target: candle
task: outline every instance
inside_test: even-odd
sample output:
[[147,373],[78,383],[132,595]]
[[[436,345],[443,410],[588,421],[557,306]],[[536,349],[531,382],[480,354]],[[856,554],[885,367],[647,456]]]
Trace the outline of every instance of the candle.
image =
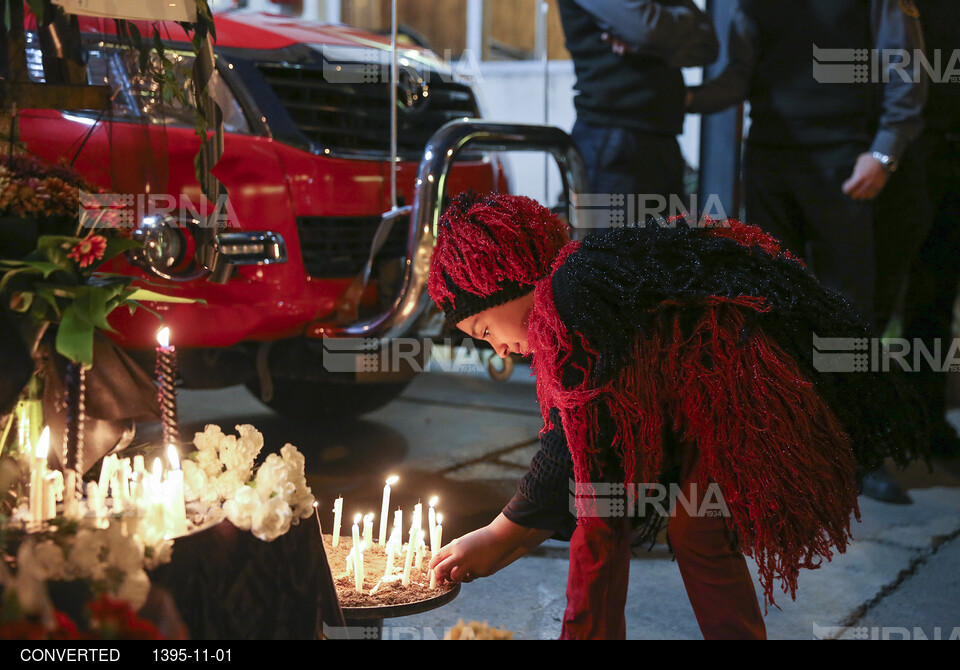
[[162,438],[164,442],[169,443],[179,442],[179,431],[177,423],[176,391],[175,386],[177,375],[176,352],[175,347],[169,344],[170,334],[168,326],[157,332],[157,348],[156,371],[158,386],[158,401],[161,409],[162,429]]
[[411,524],[409,535],[409,539],[407,547],[407,551],[402,578],[402,586],[409,586],[411,570],[413,566],[413,559],[417,541],[419,538],[419,530],[415,524]]
[[114,471],[118,466],[118,460],[116,455],[112,455],[105,456],[102,462],[98,484],[98,490],[105,497],[109,488]]
[[[394,531],[397,535],[398,539],[402,537],[403,530],[402,521],[402,511],[399,507],[394,513]],[[402,540],[400,540],[400,544],[402,544]]]
[[[442,545],[442,515],[438,515],[434,532],[434,537],[431,543],[434,548],[432,551],[439,551]],[[431,571],[430,586],[431,589],[436,588],[437,584],[435,571]]]
[[400,530],[395,526],[392,532],[386,547],[387,553],[387,558],[384,577],[389,577],[392,571],[395,554],[398,551],[400,542]]
[[389,508],[389,502],[391,490],[391,485],[398,481],[398,476],[391,476],[386,481],[383,491],[378,541],[381,546],[385,545],[386,540],[387,524],[387,520]]
[[56,506],[57,500],[62,500],[63,490],[63,478],[61,473],[56,470],[47,474],[45,486],[46,498],[44,512],[44,519],[53,519],[56,515]]
[[360,533],[358,525],[362,516],[358,513],[355,517],[352,529],[353,552],[354,558],[354,571],[355,589],[358,593],[362,592],[362,555],[360,551]]
[[44,504],[46,500],[45,488],[47,483],[46,479],[47,469],[47,458],[49,450],[49,427],[46,427],[37,443],[33,462],[31,466],[31,479],[29,503],[30,520],[38,524],[44,520]]
[[178,536],[186,534],[187,530],[183,480],[183,473],[180,467],[180,461],[176,448],[171,444],[167,445],[167,454],[171,469],[167,472],[167,483],[166,510],[172,534]]
[[429,508],[428,511],[428,537],[430,544],[430,548],[431,552],[435,551],[433,542],[436,518],[435,506],[439,499],[435,496],[428,501]]
[[371,547],[373,543],[372,539],[373,533],[373,528],[374,514],[370,513],[363,516],[363,540],[367,547]]
[[420,571],[425,553],[426,550],[425,543],[422,532],[418,532],[418,537],[416,554],[414,566],[414,570]]
[[334,525],[332,539],[332,547],[338,547],[340,532],[342,517],[342,512],[343,498],[341,497],[335,500],[333,512],[334,512]]
[[100,492],[100,488],[97,482],[88,482],[86,489],[86,494],[88,503],[88,510],[92,510],[97,521],[99,523],[105,515],[105,508],[103,500],[104,496]]

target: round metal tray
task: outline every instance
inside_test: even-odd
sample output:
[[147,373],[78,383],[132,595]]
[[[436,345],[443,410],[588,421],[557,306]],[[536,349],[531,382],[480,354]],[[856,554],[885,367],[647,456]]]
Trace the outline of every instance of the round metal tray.
[[375,620],[412,615],[432,610],[453,600],[460,593],[461,583],[455,583],[453,588],[432,598],[401,604],[364,607],[341,607],[345,619],[355,621],[370,619]]

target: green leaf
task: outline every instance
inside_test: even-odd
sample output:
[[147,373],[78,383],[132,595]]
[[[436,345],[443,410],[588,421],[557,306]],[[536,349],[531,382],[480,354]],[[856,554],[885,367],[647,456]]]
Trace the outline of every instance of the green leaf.
[[159,302],[185,304],[196,303],[201,303],[206,304],[204,300],[195,299],[166,295],[145,289],[136,289],[128,298],[128,300],[140,302]]
[[71,304],[65,309],[56,333],[55,346],[57,351],[69,360],[89,366],[93,364],[93,352],[94,330],[93,325],[81,318],[74,304]]

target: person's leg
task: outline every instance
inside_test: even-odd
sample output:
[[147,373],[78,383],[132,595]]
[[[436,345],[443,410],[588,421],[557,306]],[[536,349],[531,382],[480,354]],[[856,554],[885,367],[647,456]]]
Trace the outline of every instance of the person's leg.
[[743,183],[745,222],[760,228],[781,242],[782,247],[801,259],[807,257],[806,232],[801,210],[792,197],[790,179],[784,179],[784,173],[790,167],[789,151],[755,146],[748,143],[744,149],[743,170]]
[[686,197],[684,185],[684,161],[676,137],[644,133],[624,128],[594,126],[578,120],[571,131],[571,136],[584,160],[590,182],[591,193],[623,196],[623,212],[630,218],[621,222],[627,224],[645,220],[650,216],[669,216],[682,214],[686,206]]
[[[735,546],[735,539],[727,528],[723,515],[701,516],[692,513],[678,500],[671,514],[668,530],[670,540],[692,608],[705,639],[766,639],[766,632],[753,581],[744,557]],[[682,495],[689,501],[696,501],[691,510],[701,510],[706,492],[696,485],[700,475],[700,462],[695,449],[690,449],[687,468],[681,484]]]
[[624,613],[629,575],[630,543],[630,523],[628,517],[591,517],[580,520],[570,542],[570,561],[567,589],[567,602],[560,639],[624,639],[626,634],[625,617]]
[[873,219],[874,202],[867,200],[854,200],[842,192],[842,185],[849,177],[862,147],[855,145],[842,145],[834,147],[797,152],[798,172],[794,180],[795,194],[804,211],[805,220],[809,222],[809,267],[824,285],[845,295],[861,315],[871,326],[875,326],[875,253]]

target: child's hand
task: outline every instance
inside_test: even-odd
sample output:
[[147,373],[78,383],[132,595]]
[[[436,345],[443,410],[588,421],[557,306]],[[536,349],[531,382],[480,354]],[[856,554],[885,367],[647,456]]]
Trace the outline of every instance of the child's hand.
[[438,581],[469,582],[475,578],[487,576],[495,572],[497,563],[506,549],[491,531],[488,525],[454,540],[440,549],[431,561],[430,566],[437,575]]
[[440,581],[467,582],[479,577],[489,576],[504,567],[547,539],[552,535],[551,531],[526,528],[510,521],[502,513],[488,525],[458,538],[441,548],[432,559],[430,565]]

